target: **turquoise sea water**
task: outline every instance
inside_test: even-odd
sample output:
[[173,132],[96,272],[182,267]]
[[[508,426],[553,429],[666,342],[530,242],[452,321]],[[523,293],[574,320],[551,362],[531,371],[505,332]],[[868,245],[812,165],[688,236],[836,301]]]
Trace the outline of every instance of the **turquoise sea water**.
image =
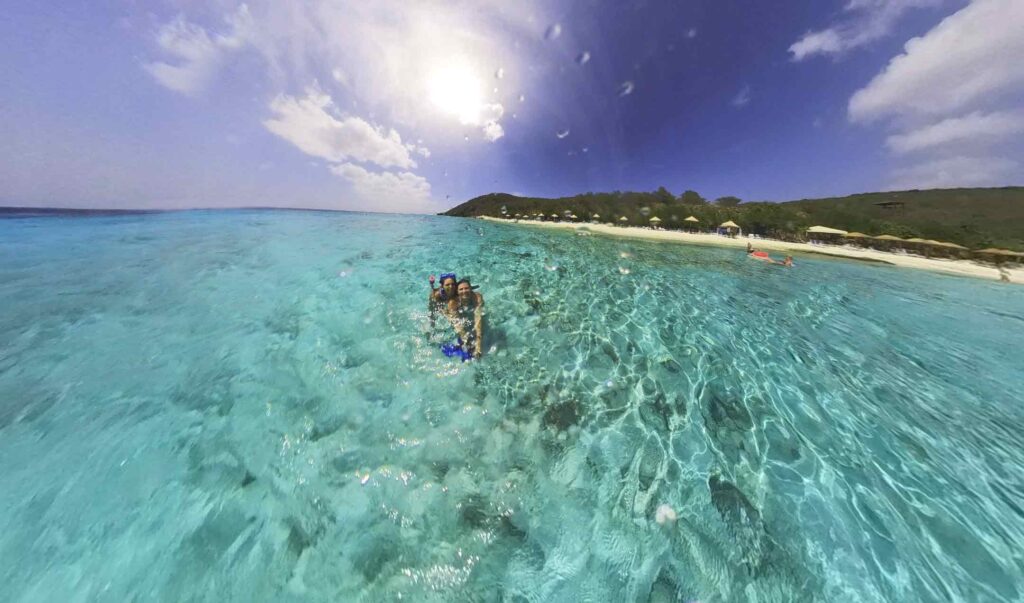
[[[1024,357],[1024,292],[1022,288],[877,266],[802,257],[791,271],[747,260],[740,251],[628,241],[452,218],[271,211],[225,211],[86,218],[0,219],[0,590],[7,601],[577,601],[998,601],[1024,598]],[[450,269],[472,276],[486,298],[488,354],[465,365],[444,357],[436,346],[447,333],[428,333],[426,275]],[[674,508],[677,522],[656,523],[657,506]]]

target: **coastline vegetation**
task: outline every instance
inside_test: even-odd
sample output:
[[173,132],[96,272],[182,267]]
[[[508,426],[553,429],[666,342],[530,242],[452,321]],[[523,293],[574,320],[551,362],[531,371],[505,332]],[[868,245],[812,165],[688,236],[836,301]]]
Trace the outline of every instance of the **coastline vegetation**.
[[[681,230],[696,227],[706,232],[730,219],[740,225],[744,233],[791,241],[807,241],[807,227],[822,225],[871,236],[886,235],[951,242],[973,249],[994,247],[1024,252],[1024,187],[920,190],[859,194],[841,197],[775,202],[744,202],[733,196],[709,201],[691,189],[676,195],[662,187],[653,192],[625,192],[587,193],[561,198],[521,197],[504,193],[493,193],[474,198],[447,211],[441,215],[469,217],[482,216],[501,217],[528,216],[543,213],[545,217],[575,215],[577,221],[592,221],[596,213],[599,222],[645,226],[656,216],[662,229]],[[695,224],[684,220],[691,216],[700,220]]]

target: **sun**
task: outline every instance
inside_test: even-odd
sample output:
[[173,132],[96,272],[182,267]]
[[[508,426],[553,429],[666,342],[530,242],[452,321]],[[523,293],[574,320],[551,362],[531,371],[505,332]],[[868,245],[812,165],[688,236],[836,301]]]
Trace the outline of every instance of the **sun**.
[[463,62],[455,61],[434,70],[428,78],[429,95],[432,102],[440,111],[456,118],[463,124],[479,125],[483,103],[483,83],[470,66]]

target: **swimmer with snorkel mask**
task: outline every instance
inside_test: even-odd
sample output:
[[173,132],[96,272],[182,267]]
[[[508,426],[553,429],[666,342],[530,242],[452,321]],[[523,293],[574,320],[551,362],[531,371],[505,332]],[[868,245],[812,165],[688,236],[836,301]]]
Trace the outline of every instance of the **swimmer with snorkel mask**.
[[444,312],[447,305],[450,300],[455,298],[457,294],[457,278],[455,273],[450,272],[448,273],[442,273],[439,278],[440,282],[440,287],[435,288],[435,277],[432,273],[429,277],[430,291],[428,298],[428,308],[431,331],[435,326],[436,313],[439,311]]
[[442,344],[442,350],[449,356],[459,356],[463,361],[482,357],[483,343],[483,296],[474,290],[478,287],[473,286],[468,278],[458,280],[455,273],[442,273],[440,277],[440,288],[434,289],[435,280],[432,274],[429,278],[431,291],[428,301],[430,313],[431,328],[434,327],[435,315],[438,310],[444,313],[454,328],[457,336],[457,343]]

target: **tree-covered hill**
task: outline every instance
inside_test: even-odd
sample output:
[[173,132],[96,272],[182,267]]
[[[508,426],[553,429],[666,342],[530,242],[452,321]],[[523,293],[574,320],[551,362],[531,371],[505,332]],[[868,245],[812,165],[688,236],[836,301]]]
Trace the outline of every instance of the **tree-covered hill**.
[[681,229],[688,225],[682,220],[691,215],[699,219],[701,228],[709,229],[728,220],[734,220],[745,232],[789,240],[803,240],[808,226],[821,225],[873,235],[890,234],[904,238],[917,237],[957,243],[975,249],[993,247],[1024,251],[1024,187],[922,190],[860,194],[843,197],[799,200],[779,203],[763,202],[740,202],[735,196],[708,201],[692,190],[677,196],[662,188],[654,192],[589,193],[554,199],[522,197],[501,193],[493,193],[475,198],[446,211],[444,215],[501,217],[503,207],[507,215],[557,214],[561,216],[567,212],[589,221],[594,214],[599,214],[601,222],[618,222],[621,216],[626,216],[630,225],[647,225],[651,217],[658,216],[664,229]]

